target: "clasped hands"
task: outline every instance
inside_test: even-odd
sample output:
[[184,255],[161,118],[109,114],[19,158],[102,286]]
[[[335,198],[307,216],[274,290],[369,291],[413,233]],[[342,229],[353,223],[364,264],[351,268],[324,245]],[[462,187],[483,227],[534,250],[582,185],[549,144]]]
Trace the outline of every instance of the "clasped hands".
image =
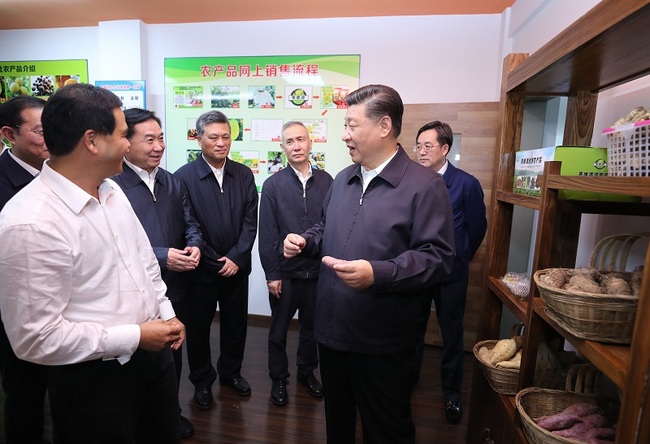
[[177,350],[181,347],[185,340],[185,326],[175,317],[165,321],[158,319],[146,322],[140,325],[140,339],[139,348],[151,351],[159,351],[166,347],[171,347],[172,350]]

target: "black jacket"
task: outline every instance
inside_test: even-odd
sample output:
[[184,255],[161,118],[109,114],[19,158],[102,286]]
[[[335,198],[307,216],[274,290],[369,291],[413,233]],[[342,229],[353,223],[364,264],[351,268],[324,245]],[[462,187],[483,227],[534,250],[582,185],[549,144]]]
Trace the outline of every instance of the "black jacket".
[[302,253],[348,260],[364,259],[369,261],[374,273],[374,285],[365,289],[355,289],[348,286],[330,269],[322,265],[318,283],[314,333],[318,342],[338,351],[378,354],[386,354],[412,349],[416,341],[416,329],[422,299],[430,290],[430,286],[444,278],[451,270],[454,253],[454,237],[451,205],[445,184],[441,176],[411,160],[400,146],[396,155],[372,181],[362,195],[362,179],[359,165],[353,165],[341,171],[336,177],[324,202],[325,221],[302,233],[308,243]]
[[183,249],[187,246],[196,246],[203,250],[203,242],[200,228],[181,183],[170,173],[162,168],[158,169],[155,179],[153,196],[148,187],[133,169],[124,162],[123,167],[123,173],[112,178],[122,189],[129,200],[149,239],[161,269],[162,277],[168,288],[167,295],[172,302],[178,302],[185,296],[188,273],[167,270],[167,258],[169,248]]
[[201,157],[179,168],[174,175],[182,182],[185,187],[193,209],[202,231],[204,242],[201,261],[196,271],[196,278],[205,283],[217,282],[219,278],[218,272],[222,267],[222,263],[217,260],[224,255],[231,260],[240,268],[237,276],[247,276],[251,271],[251,254],[257,231],[257,217],[258,195],[253,173],[248,167],[240,163],[227,159],[224,166],[223,189],[221,187],[207,162]]
[[290,166],[267,178],[263,186],[260,204],[259,229],[259,252],[262,265],[267,281],[278,280],[282,278],[301,279],[317,278],[320,267],[320,259],[298,256],[291,259],[284,258],[283,251],[283,241],[288,233],[301,233],[322,220],[322,204],[326,194],[333,180],[329,174],[320,170],[312,170],[312,176],[308,179],[304,192],[302,184],[295,172]]

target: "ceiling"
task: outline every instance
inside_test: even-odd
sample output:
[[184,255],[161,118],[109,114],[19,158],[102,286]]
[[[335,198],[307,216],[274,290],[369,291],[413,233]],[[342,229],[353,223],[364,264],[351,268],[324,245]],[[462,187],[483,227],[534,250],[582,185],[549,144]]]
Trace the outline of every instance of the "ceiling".
[[0,30],[96,26],[101,21],[138,19],[148,24],[190,23],[197,22],[266,20],[312,18],[392,16],[417,15],[484,14],[500,14],[516,0],[337,0],[317,1],[295,0],[238,0],[234,1],[214,0],[110,0],[0,0]]

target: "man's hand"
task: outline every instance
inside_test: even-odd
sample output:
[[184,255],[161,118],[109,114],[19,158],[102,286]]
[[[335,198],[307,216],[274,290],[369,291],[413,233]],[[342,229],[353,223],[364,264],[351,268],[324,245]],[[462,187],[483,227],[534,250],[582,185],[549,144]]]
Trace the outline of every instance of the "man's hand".
[[368,288],[374,284],[374,273],[371,264],[366,260],[359,260],[349,261],[338,259],[329,256],[325,256],[321,259],[324,264],[336,272],[337,276],[347,285],[352,288],[361,289]]
[[219,274],[224,277],[231,277],[235,275],[239,270],[239,266],[231,260],[225,256],[223,256],[217,260],[221,262],[225,263],[219,272]]
[[267,281],[267,286],[269,293],[275,297],[277,299],[281,298],[280,297],[282,284],[282,280],[270,280],[272,281]]
[[200,250],[196,247],[187,247],[183,250],[173,248],[169,248],[166,264],[168,270],[173,271],[182,272],[194,270],[198,265],[200,254]]
[[285,258],[291,258],[296,256],[301,253],[306,244],[306,240],[301,236],[293,233],[289,233],[286,237],[283,243],[283,250]]
[[159,319],[140,324],[140,339],[139,348],[151,351],[159,351],[168,346],[177,351],[182,345],[185,339],[185,326],[175,317],[166,321]]

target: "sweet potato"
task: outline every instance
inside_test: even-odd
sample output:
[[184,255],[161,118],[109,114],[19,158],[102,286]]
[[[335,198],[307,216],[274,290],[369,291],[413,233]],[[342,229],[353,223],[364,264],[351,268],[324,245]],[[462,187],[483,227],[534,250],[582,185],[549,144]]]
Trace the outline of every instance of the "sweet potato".
[[488,363],[491,355],[491,351],[486,348],[488,347],[483,346],[479,349],[478,356],[482,362],[483,361],[484,363]]
[[598,413],[602,414],[603,412],[601,408],[597,405],[585,402],[578,402],[580,403],[575,403],[564,409],[562,413],[572,416],[584,417],[590,415]]
[[581,418],[583,423],[588,424],[594,428],[609,427],[609,421],[603,414],[595,413],[597,414],[592,414]]
[[496,363],[496,367],[508,368],[515,369],[519,369],[521,364],[521,350],[519,350],[511,359],[503,361]]
[[584,438],[589,430],[594,428],[588,424],[581,422],[576,422],[568,428],[560,429],[553,430],[552,432],[557,435],[565,438],[569,438],[579,440],[584,442],[586,440]]
[[493,366],[498,362],[510,359],[516,354],[517,350],[517,346],[515,340],[511,339],[503,339],[498,341],[492,350],[489,362],[488,363]]
[[557,414],[549,416],[543,416],[536,419],[535,418],[535,422],[541,427],[549,431],[563,431],[573,426],[577,423],[581,423],[579,416],[564,414],[566,413],[562,412]]

